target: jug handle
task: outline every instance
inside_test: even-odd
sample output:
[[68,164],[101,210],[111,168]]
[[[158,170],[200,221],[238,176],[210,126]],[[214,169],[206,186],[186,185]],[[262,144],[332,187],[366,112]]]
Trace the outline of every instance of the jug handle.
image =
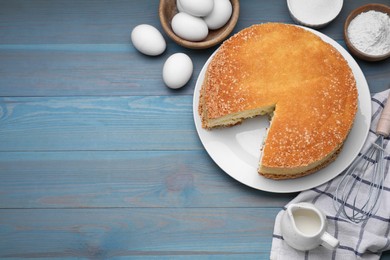
[[324,232],[322,236],[321,237],[322,242],[321,245],[328,249],[333,250],[339,245],[339,240],[329,234],[330,233]]

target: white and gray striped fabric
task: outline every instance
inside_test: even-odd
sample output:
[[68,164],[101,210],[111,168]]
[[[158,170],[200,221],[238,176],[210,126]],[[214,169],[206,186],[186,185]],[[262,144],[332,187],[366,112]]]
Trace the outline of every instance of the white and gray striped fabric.
[[[280,229],[280,220],[283,213],[286,209],[286,206],[278,214],[275,221],[270,259],[275,260],[281,260],[286,259],[290,260],[301,259],[319,260],[328,259],[340,259],[344,260],[355,259],[379,259],[383,251],[390,250],[390,177],[387,176],[390,170],[390,152],[389,137],[384,140],[385,156],[385,171],[386,177],[384,187],[383,196],[379,210],[370,218],[367,221],[356,224],[344,218],[334,209],[333,202],[335,192],[338,184],[343,174],[332,180],[322,185],[306,191],[303,191],[289,203],[310,202],[323,211],[327,216],[328,227],[326,231],[340,240],[340,243],[336,250],[332,251],[321,246],[310,251],[302,252],[289,247],[283,239]],[[363,151],[376,139],[375,129],[382,110],[389,94],[389,90],[372,95],[372,122],[370,131],[365,145]],[[368,171],[373,171],[369,167]]]

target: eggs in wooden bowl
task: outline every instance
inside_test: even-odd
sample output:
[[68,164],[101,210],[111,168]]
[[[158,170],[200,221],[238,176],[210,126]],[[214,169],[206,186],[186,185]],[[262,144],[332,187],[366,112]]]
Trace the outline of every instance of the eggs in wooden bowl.
[[218,44],[225,40],[233,30],[237,22],[239,15],[239,0],[223,0],[219,1],[209,0],[199,0],[195,1],[187,0],[160,0],[159,9],[159,15],[163,30],[176,43],[187,48],[194,49],[204,49],[209,48]]

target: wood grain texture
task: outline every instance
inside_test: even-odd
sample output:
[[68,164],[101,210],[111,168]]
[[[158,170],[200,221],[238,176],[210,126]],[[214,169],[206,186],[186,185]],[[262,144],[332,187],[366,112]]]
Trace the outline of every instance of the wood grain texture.
[[[167,51],[159,57],[147,57],[138,53],[130,43],[130,31],[140,23],[147,23],[155,26],[162,31],[158,17],[158,1],[154,0],[136,2],[118,1],[106,8],[108,1],[49,1],[2,1],[0,5],[2,12],[0,16],[0,58],[0,96],[74,96],[86,95],[90,96],[119,95],[164,95],[191,94],[200,70],[216,47],[206,50],[189,50],[174,43],[164,34],[168,44]],[[256,23],[271,22],[281,22],[292,23],[285,1],[280,0],[267,3],[252,4],[248,1],[241,3],[241,15],[234,32]],[[161,79],[162,66],[168,56],[176,52],[185,52],[194,60],[194,74],[187,86],[178,91],[173,91],[165,87]],[[389,88],[389,84],[381,75],[390,75],[390,62],[385,61],[377,65],[357,60],[364,72],[373,93]],[[349,12],[354,8],[369,1],[346,1],[342,11],[335,21],[320,31],[333,38],[345,47],[342,32],[342,25]]]
[[208,208],[186,209],[177,208],[161,209],[142,208],[126,209],[111,208],[107,209],[72,209],[0,210],[0,230],[2,239],[0,245],[0,257],[17,258],[36,258],[79,257],[93,259],[107,259],[113,257],[136,256],[145,256],[149,257],[168,256],[172,257],[181,256],[203,257],[208,256],[245,256],[253,258],[257,258],[270,250],[269,239],[272,235],[274,219],[279,210],[275,208]]
[[0,96],[111,96],[134,95],[192,95],[197,77],[204,64],[211,54],[211,50],[197,51],[185,51],[192,58],[194,65],[194,73],[187,86],[179,90],[172,90],[166,87],[162,80],[162,69],[165,61],[173,52],[184,51],[179,49],[168,50],[159,57],[146,57],[135,50],[131,44],[41,44],[37,45],[0,45]]
[[[141,23],[151,24],[162,31],[158,15],[158,0],[131,1],[121,0],[110,1],[106,0],[96,1],[36,0],[32,1],[18,0],[9,1],[3,0],[0,2],[1,8],[0,25],[0,44],[25,44],[82,43],[92,44],[128,43],[131,29]],[[272,3],[262,2],[255,3],[251,1],[243,0],[240,4],[240,17],[235,32],[254,23],[271,22],[279,22],[294,23],[288,13],[286,1],[280,0],[272,1]],[[337,40],[342,40],[342,25],[349,12],[361,5],[372,2],[368,0],[346,0],[339,16],[329,26],[320,30]],[[388,4],[388,0],[376,0],[377,3]],[[175,46],[170,40],[166,37],[168,42]]]
[[96,44],[119,43],[128,43],[130,38],[130,32],[132,28],[143,21],[146,23],[152,23],[160,29],[158,17],[158,0],[133,1],[119,0],[112,1],[108,0],[94,1],[62,0],[37,0],[31,1],[19,0],[11,1],[3,0],[0,2],[1,8],[0,25],[1,44],[27,44],[78,43]]
[[[0,95],[9,97],[16,96],[107,96],[140,95],[192,95],[198,75],[202,68],[214,49],[196,51],[192,50],[184,51],[193,59],[194,67],[193,75],[187,85],[179,90],[172,90],[166,87],[162,81],[162,68],[165,61],[173,52],[182,51],[177,49],[167,51],[159,57],[144,57],[133,49],[132,45],[128,44],[42,44],[38,45],[0,45],[0,91]],[[371,63],[358,60],[371,89],[377,91],[390,87],[385,75],[390,75],[390,62],[386,61],[375,63]],[[345,47],[344,41],[338,42]]]
[[199,140],[194,126],[192,110],[192,96],[133,96],[131,97],[102,97],[22,98],[0,98],[0,151],[77,150],[198,150],[203,149]]
[[275,194],[259,191],[245,186],[234,180],[217,167],[207,154],[202,151],[156,151],[112,152],[106,151],[100,152],[84,151],[82,152],[20,152],[12,153],[0,152],[0,166],[2,170],[0,186],[0,208],[85,208],[124,207],[128,208],[139,207],[161,208],[178,207],[192,208],[207,207],[214,208],[227,207],[248,208],[263,207],[282,207],[297,194]]

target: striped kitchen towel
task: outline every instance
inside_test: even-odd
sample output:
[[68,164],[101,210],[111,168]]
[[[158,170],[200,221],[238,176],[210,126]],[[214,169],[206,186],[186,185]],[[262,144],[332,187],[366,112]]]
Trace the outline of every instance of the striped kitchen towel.
[[[340,242],[338,247],[332,251],[320,246],[315,249],[304,252],[298,251],[288,246],[283,239],[280,228],[280,219],[286,208],[285,206],[278,214],[275,221],[270,259],[275,260],[313,259],[311,260],[336,259],[348,260],[351,259],[379,259],[383,251],[390,250],[390,177],[387,176],[390,170],[390,151],[389,138],[384,139],[385,157],[385,173],[386,177],[382,197],[381,204],[378,211],[370,218],[366,221],[356,224],[346,219],[338,212],[334,209],[333,202],[335,192],[338,184],[343,174],[328,182],[322,185],[309,190],[303,191],[289,203],[308,202],[312,203],[326,214],[328,223],[327,232],[336,237]],[[382,110],[389,94],[389,90],[372,95],[372,122],[370,131],[364,147],[363,152],[376,138],[375,129]],[[373,171],[370,167],[367,171]]]

